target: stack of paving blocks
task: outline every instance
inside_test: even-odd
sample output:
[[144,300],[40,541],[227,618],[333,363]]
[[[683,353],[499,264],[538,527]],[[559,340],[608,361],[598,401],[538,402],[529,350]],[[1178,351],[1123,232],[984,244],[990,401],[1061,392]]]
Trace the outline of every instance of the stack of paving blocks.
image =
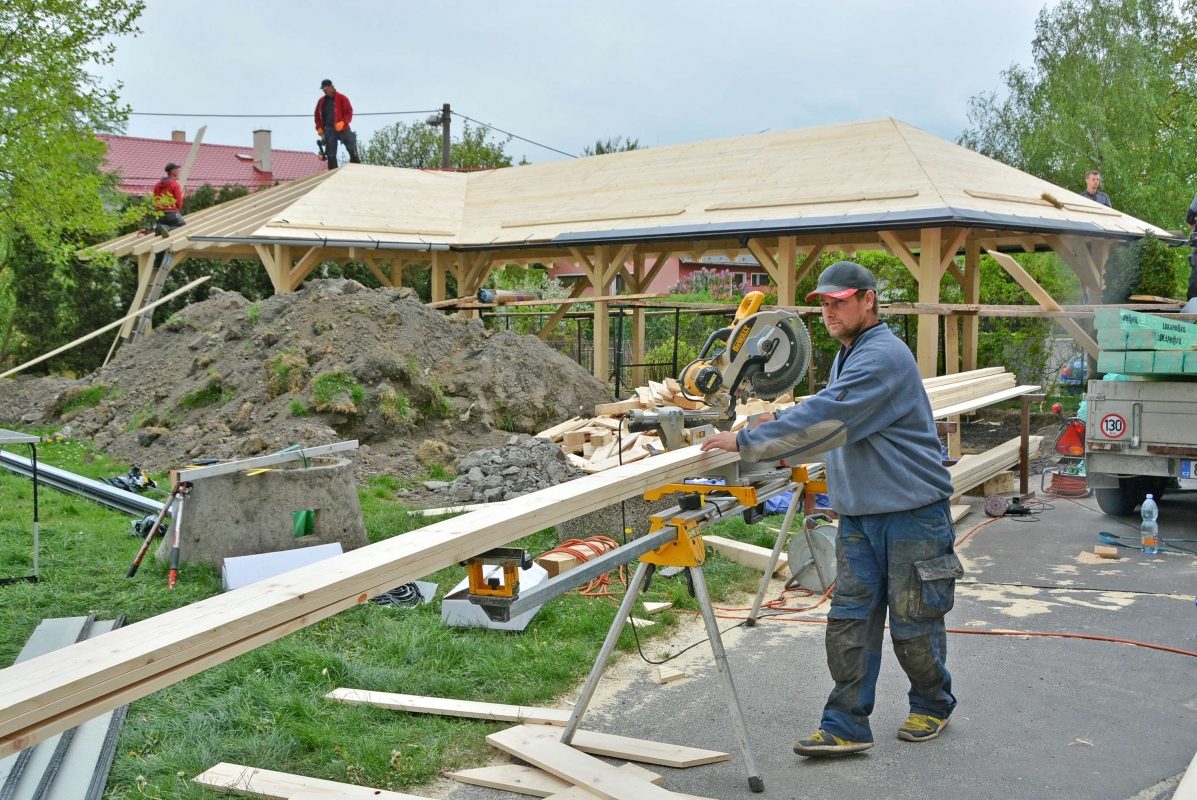
[[1099,372],[1133,375],[1197,375],[1197,325],[1156,315],[1145,314],[1126,309],[1100,308],[1095,311],[1095,324],[1097,331],[1097,343],[1101,349],[1097,368]]

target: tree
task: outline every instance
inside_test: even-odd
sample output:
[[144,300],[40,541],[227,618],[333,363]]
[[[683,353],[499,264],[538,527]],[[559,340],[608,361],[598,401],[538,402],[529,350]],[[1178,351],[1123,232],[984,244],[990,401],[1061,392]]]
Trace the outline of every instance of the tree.
[[109,184],[98,168],[105,149],[92,132],[120,130],[129,112],[116,95],[120,85],[104,86],[90,70],[112,63],[116,37],[139,32],[134,23],[144,8],[142,0],[6,0],[0,6],[0,158],[0,225],[11,231],[20,231],[58,263],[68,260],[73,238],[110,231],[115,217],[105,206]]
[[597,139],[593,146],[587,145],[582,152],[582,157],[643,149],[637,138],[616,136],[605,139]]
[[1002,73],[1005,91],[977,95],[970,100],[969,127],[959,139],[963,145],[1062,186],[1082,191],[1085,172],[1100,169],[1107,189],[1117,208],[1166,228],[1177,228],[1192,196],[1197,157],[1197,140],[1191,127],[1197,112],[1197,39],[1193,29],[1195,1],[1189,0],[1178,10],[1171,0],[1065,0],[1042,10],[1037,21],[1030,66],[1014,65]]
[[[398,122],[375,131],[360,152],[364,163],[407,168],[435,168],[440,166],[442,137],[439,128],[420,123]],[[512,157],[505,151],[512,138],[491,139],[489,129],[464,122],[460,132],[450,144],[450,166],[457,168],[491,168],[512,166]]]

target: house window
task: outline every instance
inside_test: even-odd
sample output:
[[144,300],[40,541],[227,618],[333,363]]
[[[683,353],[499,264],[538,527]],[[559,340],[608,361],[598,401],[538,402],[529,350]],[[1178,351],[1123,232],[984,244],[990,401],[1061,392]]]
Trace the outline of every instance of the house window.
[[741,286],[747,284],[748,280],[747,273],[741,272],[733,272],[733,279],[736,285]]
[[565,287],[574,287],[578,282],[586,277],[584,274],[559,274],[554,277]]
[[767,273],[753,273],[751,276],[751,285],[755,287],[766,287],[771,283]]

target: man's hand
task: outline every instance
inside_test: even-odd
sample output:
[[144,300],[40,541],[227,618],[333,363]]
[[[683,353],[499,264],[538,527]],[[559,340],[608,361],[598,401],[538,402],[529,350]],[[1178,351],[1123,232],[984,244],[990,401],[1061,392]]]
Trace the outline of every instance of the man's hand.
[[702,452],[705,452],[716,449],[732,452],[738,452],[737,432],[730,431],[727,431],[708,436],[702,440],[700,448]]
[[323,137],[324,133],[324,132],[323,128],[317,128],[318,137],[319,136]]
[[345,127],[345,123],[343,121],[339,121],[335,123],[335,128],[337,132],[343,131]]
[[763,423],[768,422],[775,421],[776,417],[775,413],[771,412],[762,414],[754,420],[750,421],[749,426],[750,429],[754,428]]

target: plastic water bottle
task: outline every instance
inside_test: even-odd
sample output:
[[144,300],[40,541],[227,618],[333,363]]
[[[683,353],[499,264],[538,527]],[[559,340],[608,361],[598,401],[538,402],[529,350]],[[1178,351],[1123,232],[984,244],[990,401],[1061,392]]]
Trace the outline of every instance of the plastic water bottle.
[[1146,554],[1157,554],[1159,542],[1158,526],[1156,520],[1158,516],[1158,507],[1155,502],[1152,494],[1148,494],[1142,505],[1141,512],[1142,517],[1141,532],[1141,549]]

